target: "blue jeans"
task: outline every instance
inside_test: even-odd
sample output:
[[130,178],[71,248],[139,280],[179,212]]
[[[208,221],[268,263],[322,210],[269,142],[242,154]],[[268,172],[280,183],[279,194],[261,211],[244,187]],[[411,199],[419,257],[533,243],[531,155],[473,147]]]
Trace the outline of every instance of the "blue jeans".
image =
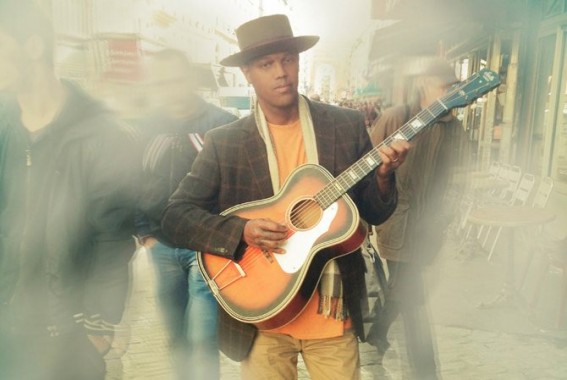
[[217,336],[217,320],[218,316],[217,303],[198,268],[197,253],[192,250],[169,247],[161,243],[157,242],[150,250],[153,261],[157,270],[158,287],[157,291],[171,345],[175,369],[178,379],[207,380],[220,378],[220,361]]

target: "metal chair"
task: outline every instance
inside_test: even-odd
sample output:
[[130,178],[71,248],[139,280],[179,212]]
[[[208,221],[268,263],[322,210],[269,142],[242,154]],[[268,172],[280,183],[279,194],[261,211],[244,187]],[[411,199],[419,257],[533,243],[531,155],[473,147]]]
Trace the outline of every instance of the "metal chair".
[[514,195],[522,177],[522,171],[520,167],[515,165],[514,166],[508,165],[504,165],[503,172],[499,175],[503,178],[508,181],[508,186],[505,188],[498,194],[497,199],[504,202],[511,201]]
[[488,169],[489,176],[496,177],[498,176],[500,169],[501,163],[498,161],[494,161],[490,163],[489,171]]
[[[535,175],[528,173],[524,173],[521,178],[514,192],[510,198],[510,199],[504,203],[509,206],[525,206],[529,199],[535,184]],[[494,252],[494,249],[502,231],[502,227],[498,227],[491,246],[487,260],[491,259]],[[487,227],[487,231],[482,243],[482,247],[485,248],[492,231],[492,227]],[[481,236],[485,226],[481,226],[477,235],[477,239],[481,240]],[[485,207],[490,207],[490,205],[485,205]]]
[[545,207],[547,203],[554,186],[554,181],[551,177],[547,176],[541,179],[536,193],[535,194],[532,203],[532,207],[536,207],[543,208]]

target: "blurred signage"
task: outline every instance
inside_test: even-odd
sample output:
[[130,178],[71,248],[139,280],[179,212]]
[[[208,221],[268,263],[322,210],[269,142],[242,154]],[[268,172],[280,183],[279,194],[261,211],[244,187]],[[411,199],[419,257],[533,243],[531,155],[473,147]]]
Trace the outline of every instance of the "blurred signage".
[[102,35],[97,38],[96,59],[98,70],[101,74],[101,79],[105,81],[127,83],[139,82],[142,78],[142,51],[140,38],[136,35],[131,35]]

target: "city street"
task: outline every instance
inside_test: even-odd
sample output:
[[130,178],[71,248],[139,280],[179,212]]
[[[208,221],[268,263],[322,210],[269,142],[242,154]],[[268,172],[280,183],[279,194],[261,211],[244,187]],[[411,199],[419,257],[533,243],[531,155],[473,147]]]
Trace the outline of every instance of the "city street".
[[[497,255],[493,261],[488,262],[484,253],[480,252],[472,257],[459,257],[455,242],[448,241],[436,264],[429,269],[430,308],[437,345],[437,351],[441,378],[446,380],[481,379],[567,379],[567,330],[555,328],[561,273],[549,272],[542,293],[546,295],[532,312],[520,300],[515,304],[492,309],[480,308],[480,304],[498,294],[502,280],[502,270],[505,260]],[[129,321],[130,329],[121,329],[119,342],[129,341],[129,346],[120,361],[118,350],[111,352],[108,357],[109,369],[108,380],[129,379],[170,380],[171,374],[162,325],[155,306],[153,269],[145,251],[139,251],[134,259],[132,268],[135,280],[129,308],[125,319]],[[362,379],[408,379],[401,322],[396,321],[389,335],[392,346],[387,352],[381,365],[373,348],[366,344],[361,344]],[[222,364],[222,380],[239,380],[239,365],[223,357]],[[533,285],[529,278],[521,294],[528,295]],[[309,379],[304,367],[300,365],[299,379]]]

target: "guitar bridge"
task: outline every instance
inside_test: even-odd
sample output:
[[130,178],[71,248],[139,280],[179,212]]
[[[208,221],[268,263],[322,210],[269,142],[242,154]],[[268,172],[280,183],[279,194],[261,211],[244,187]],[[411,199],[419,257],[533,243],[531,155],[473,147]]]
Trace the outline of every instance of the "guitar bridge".
[[[236,281],[246,276],[246,274],[242,267],[235,261],[228,261],[211,279],[207,281],[210,288],[213,293],[218,295],[220,292],[222,290]],[[219,284],[223,278],[228,281]],[[219,278],[224,272],[226,275]],[[227,279],[224,277],[231,276]],[[237,269],[235,271],[230,269]]]

